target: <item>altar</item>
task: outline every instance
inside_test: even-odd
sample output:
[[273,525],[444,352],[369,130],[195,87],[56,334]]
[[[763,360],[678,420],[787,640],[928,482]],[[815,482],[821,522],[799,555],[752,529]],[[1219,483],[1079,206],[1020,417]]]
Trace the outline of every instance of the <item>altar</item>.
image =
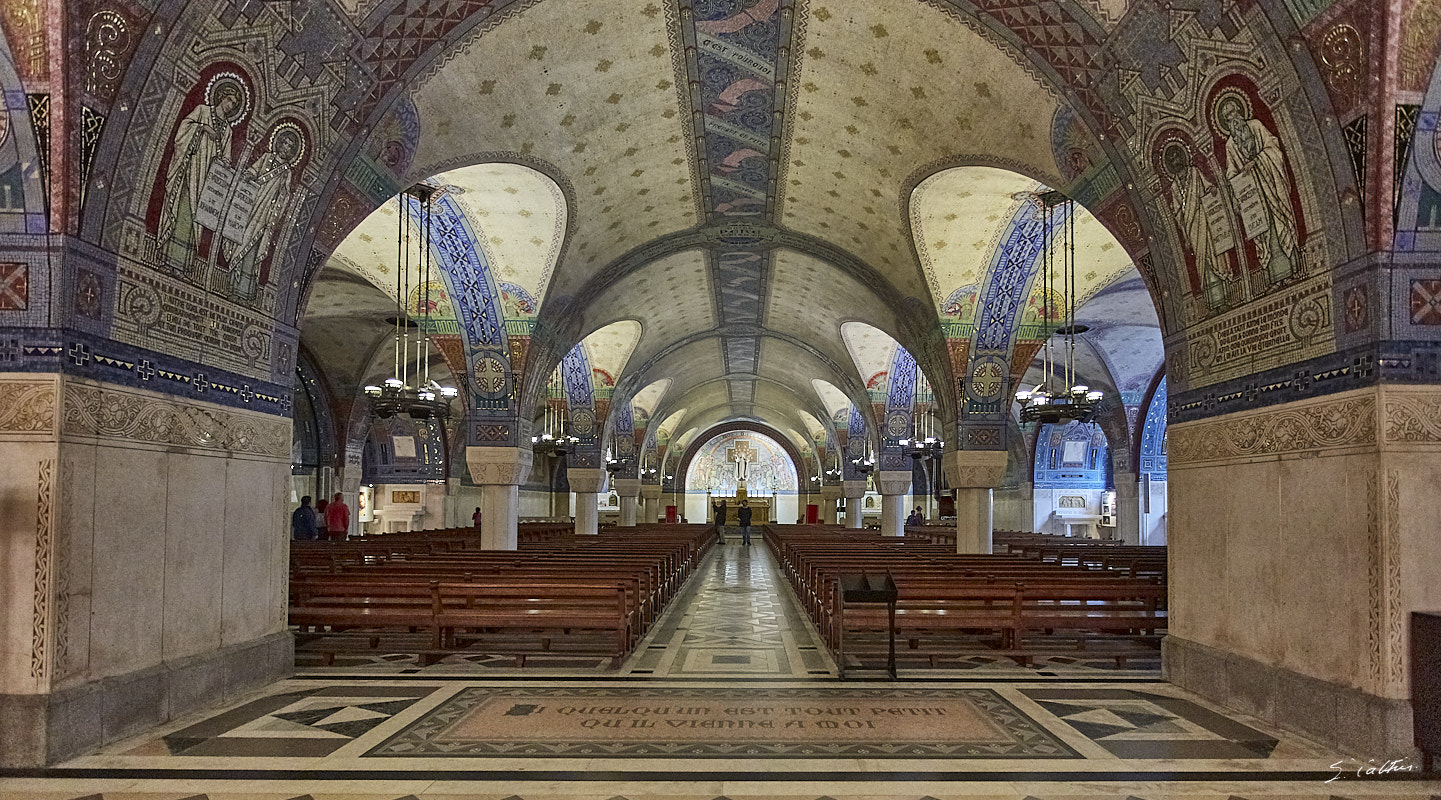
[[[707,522],[714,522],[714,504],[723,500],[726,504],[726,526],[737,526],[737,511],[741,497],[737,496],[721,496],[717,495],[709,497],[707,504]],[[773,509],[769,496],[759,498],[747,498],[752,512],[751,526],[759,526],[773,521]]]

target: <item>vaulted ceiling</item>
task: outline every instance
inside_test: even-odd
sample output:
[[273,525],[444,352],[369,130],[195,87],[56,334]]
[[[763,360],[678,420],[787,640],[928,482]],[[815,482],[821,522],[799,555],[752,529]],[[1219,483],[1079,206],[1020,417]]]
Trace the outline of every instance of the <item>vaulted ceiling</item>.
[[[615,392],[674,437],[747,418],[787,433],[802,450],[852,402],[870,414],[865,385],[904,346],[933,386],[954,387],[958,377],[945,341],[985,312],[974,305],[984,286],[1010,268],[1029,281],[1037,270],[1035,253],[1017,255],[1010,231],[1035,210],[1035,193],[1073,182],[1066,154],[1090,145],[1054,91],[1027,65],[940,4],[907,0],[718,0],[711,2],[546,0],[485,27],[446,59],[414,79],[403,101],[414,114],[405,184],[421,181],[440,187],[504,298],[503,315],[551,334],[525,365],[524,385],[544,384],[567,349],[585,339],[595,368],[614,361]],[[415,281],[399,290],[394,276],[400,203],[381,206],[340,245],[322,272],[301,331],[315,357],[357,376],[383,347],[398,290],[414,303],[431,296]],[[1078,209],[1079,317],[1089,325],[1086,367],[1094,384],[1143,391],[1162,360],[1160,331],[1148,291],[1124,250],[1093,216]],[[1110,0],[1087,5],[1099,26],[1114,24],[1126,3]],[[955,422],[957,397],[938,400],[948,422]],[[440,299],[432,313],[445,320],[457,314]]]

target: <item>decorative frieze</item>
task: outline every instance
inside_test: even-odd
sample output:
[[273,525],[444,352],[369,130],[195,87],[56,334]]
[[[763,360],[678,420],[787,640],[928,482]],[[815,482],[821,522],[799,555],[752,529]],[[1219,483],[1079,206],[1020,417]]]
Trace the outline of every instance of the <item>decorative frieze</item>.
[[1383,433],[1386,443],[1441,443],[1441,387],[1386,387],[1384,397],[1384,417]]
[[53,434],[55,429],[56,409],[56,384],[54,380],[38,379],[33,376],[0,378],[0,434]]
[[238,454],[246,454],[289,459],[291,450],[292,424],[284,419],[233,412],[217,406],[183,401],[114,387],[67,381],[65,385],[62,434],[74,436],[87,436],[163,445],[173,445]]
[[1276,457],[1351,447],[1374,446],[1377,442],[1376,415],[1376,397],[1373,391],[1327,397],[1306,403],[1274,407],[1254,412],[1171,426],[1168,432],[1168,458],[1172,467],[1258,458]]

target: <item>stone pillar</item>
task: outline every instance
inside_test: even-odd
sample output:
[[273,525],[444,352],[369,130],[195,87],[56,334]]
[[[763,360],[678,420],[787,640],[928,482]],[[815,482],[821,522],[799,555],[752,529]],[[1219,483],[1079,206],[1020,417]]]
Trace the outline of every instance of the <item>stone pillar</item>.
[[640,487],[640,495],[643,501],[643,508],[641,519],[642,524],[655,524],[660,516],[660,500],[662,492],[661,484],[645,484]]
[[471,446],[466,448],[466,458],[472,480],[481,486],[481,505],[482,517],[481,548],[489,550],[516,550],[518,545],[519,487],[527,478],[533,462],[531,450],[513,447],[481,447]]
[[640,478],[616,478],[612,484],[619,497],[620,511],[619,527],[635,527],[637,523],[637,509],[641,486]]
[[1031,481],[1021,482],[1019,491],[1020,501],[1017,530],[1023,532],[1035,532],[1034,493],[1034,485]]
[[955,500],[957,523],[957,552],[964,554],[982,554],[992,552],[993,511],[992,489],[1004,480],[1008,452],[1002,451],[954,451],[944,454],[942,462],[949,485],[955,488]]
[[598,533],[598,494],[605,490],[608,475],[604,469],[584,468],[567,468],[567,474],[569,485],[576,496],[575,507],[575,534],[593,535]]
[[862,529],[862,504],[867,484],[866,480],[844,480],[842,484],[842,490],[847,502],[846,521],[846,527],[850,529]]
[[1441,485],[1441,385],[1381,385],[1195,420],[1171,422],[1168,433],[1169,514],[1167,547],[1173,567],[1168,582],[1171,625],[1163,644],[1164,678],[1213,702],[1324,741],[1343,753],[1378,754],[1376,763],[1413,754],[1408,614],[1441,609],[1441,542],[1435,523],[1436,486]]
[[878,473],[877,483],[882,495],[882,522],[881,533],[885,536],[904,536],[904,522],[907,512],[903,505],[910,489],[912,475],[910,471],[898,471],[882,471]]
[[819,520],[823,525],[837,525],[837,501],[842,495],[841,485],[831,484],[821,487],[821,512]]
[[170,394],[62,374],[0,373],[0,609],[0,767],[38,766],[64,760],[216,704],[233,702],[294,672],[293,636],[287,631],[285,587],[289,556],[291,421],[276,404],[255,399],[253,408],[223,405],[218,392]]
[[1117,473],[1114,477],[1116,496],[1116,525],[1112,532],[1116,538],[1130,545],[1140,544],[1140,508],[1138,479],[1135,473]]

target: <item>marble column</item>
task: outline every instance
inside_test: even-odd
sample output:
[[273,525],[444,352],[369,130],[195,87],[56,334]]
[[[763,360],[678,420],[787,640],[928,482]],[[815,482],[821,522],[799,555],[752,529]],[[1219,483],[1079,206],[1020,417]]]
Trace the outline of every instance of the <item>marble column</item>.
[[1112,533],[1114,537],[1130,545],[1140,544],[1140,500],[1137,474],[1132,473],[1116,473],[1114,477],[1116,496],[1116,525]]
[[466,448],[466,458],[472,480],[481,486],[481,505],[482,517],[481,548],[488,550],[516,550],[518,546],[519,487],[528,477],[533,461],[533,453],[527,449],[512,447],[483,447],[471,446]]
[[1327,742],[1339,752],[1378,753],[1377,763],[1413,752],[1409,629],[1411,612],[1441,610],[1441,542],[1435,521],[1436,487],[1441,485],[1441,385],[1384,384],[1173,424],[1169,427],[1168,589],[1172,623],[1163,644],[1163,674],[1168,681],[1218,704]]
[[821,512],[819,520],[823,525],[837,525],[837,501],[842,497],[842,489],[840,485],[832,484],[821,487]]
[[575,534],[593,535],[598,533],[598,494],[605,490],[608,475],[604,469],[584,468],[567,468],[567,478],[572,491],[576,494],[575,507]]
[[954,451],[944,454],[942,462],[949,485],[955,488],[955,500],[957,524],[957,552],[964,554],[982,554],[992,552],[993,511],[993,488],[1003,482],[1008,456],[1007,451]]
[[863,511],[862,506],[867,484],[866,480],[844,480],[842,484],[842,490],[846,500],[846,527],[850,529],[862,529],[862,517]]
[[660,503],[662,488],[660,484],[645,484],[640,487],[640,495],[643,501],[643,509],[640,520],[641,524],[655,524],[660,514]]
[[270,412],[216,403],[218,394],[170,394],[62,374],[0,372],[0,629],[0,767],[38,766],[70,758],[210,706],[234,701],[294,672],[293,636],[287,631],[285,589],[288,572],[292,421],[274,404],[254,403]]
[[618,478],[613,481],[613,486],[619,498],[620,508],[619,527],[635,527],[637,523],[638,509],[638,503],[641,487],[640,478]]
[[880,471],[876,480],[882,496],[882,520],[881,533],[885,536],[904,536],[904,521],[907,514],[904,504],[909,492],[912,478],[911,471]]
[[1035,532],[1034,495],[1034,485],[1031,481],[1021,482],[1019,490],[1020,499],[1017,530],[1023,532]]

